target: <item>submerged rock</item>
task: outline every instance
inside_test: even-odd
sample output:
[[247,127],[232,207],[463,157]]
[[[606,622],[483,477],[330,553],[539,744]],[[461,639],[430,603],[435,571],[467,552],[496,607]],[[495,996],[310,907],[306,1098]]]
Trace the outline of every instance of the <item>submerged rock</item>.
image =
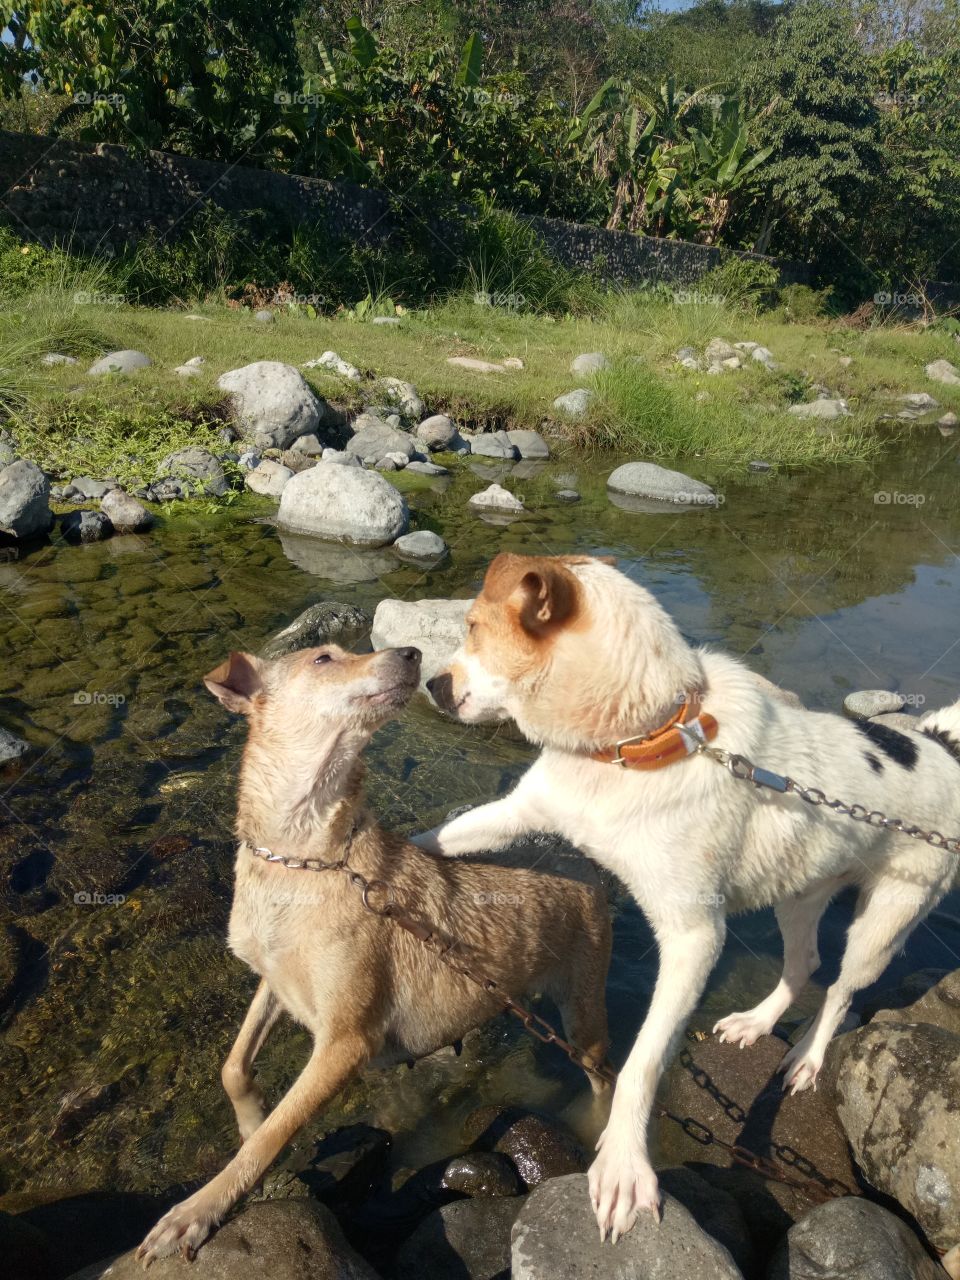
[[333,601],[322,601],[309,607],[300,614],[286,627],[270,639],[262,648],[261,657],[274,658],[302,649],[315,647],[332,642],[345,647],[351,641],[369,631],[372,619],[364,610],[355,605]]
[[768,1272],[768,1280],[939,1280],[944,1280],[945,1272],[928,1254],[919,1239],[902,1220],[881,1206],[859,1197],[843,1197],[819,1205],[791,1228],[774,1257]]
[[630,1232],[614,1245],[600,1241],[585,1174],[576,1174],[554,1179],[533,1190],[525,1201],[512,1229],[512,1280],[556,1280],[560,1277],[589,1277],[593,1280],[647,1280],[694,1280],[742,1280],[742,1273],[728,1250],[700,1228],[693,1214],[668,1192],[663,1195],[663,1218],[658,1224],[650,1213],[642,1213]]
[[419,530],[404,535],[396,540],[393,547],[400,555],[411,559],[433,561],[438,560],[447,553],[448,548],[442,537],[430,530]]
[[472,508],[510,514],[522,514],[525,509],[523,503],[501,485],[494,483],[486,489],[471,496],[468,505]]
[[717,506],[717,498],[711,487],[684,474],[647,462],[630,462],[617,467],[607,480],[607,488],[613,492],[632,497],[679,505]]
[[521,1188],[520,1178],[512,1161],[503,1153],[476,1151],[453,1158],[445,1169],[441,1179],[441,1188],[472,1197],[506,1197],[519,1195]]
[[110,518],[101,512],[84,510],[70,512],[62,517],[60,526],[63,536],[67,541],[77,543],[91,543],[101,541],[109,537],[113,530]]
[[876,1021],[842,1038],[830,1069],[835,1082],[839,1116],[860,1169],[873,1186],[896,1199],[913,1214],[933,1243],[945,1249],[957,1244],[957,1224],[960,1219],[960,1143],[956,1142],[957,1116],[960,1111],[960,1035],[923,1023],[911,1025]]
[[30,749],[29,744],[0,726],[0,766],[8,763],[25,755]]
[[468,1116],[463,1129],[463,1138],[479,1151],[491,1151],[507,1156],[515,1167],[525,1187],[530,1188],[562,1175],[587,1170],[589,1159],[587,1153],[571,1132],[560,1122],[552,1117],[520,1107],[485,1106],[477,1109]]
[[391,543],[408,528],[409,514],[406,502],[400,493],[377,472],[350,467],[335,467],[325,463],[293,476],[287,483],[281,496],[277,522],[283,529],[363,546],[375,547]]

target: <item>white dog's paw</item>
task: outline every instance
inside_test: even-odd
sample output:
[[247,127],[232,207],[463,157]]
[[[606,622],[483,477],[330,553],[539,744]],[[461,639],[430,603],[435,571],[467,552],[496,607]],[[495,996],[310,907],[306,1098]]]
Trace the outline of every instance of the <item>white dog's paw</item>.
[[778,1069],[784,1076],[784,1090],[790,1089],[791,1095],[795,1095],[811,1087],[815,1090],[817,1077],[823,1062],[823,1055],[814,1052],[808,1048],[804,1039],[786,1053]]
[[640,1212],[649,1211],[660,1222],[660,1194],[656,1174],[645,1159],[625,1151],[615,1140],[604,1143],[605,1132],[598,1145],[600,1151],[589,1170],[588,1181],[590,1197],[596,1215],[602,1242],[609,1235],[613,1243],[629,1232],[634,1225]]
[[168,1211],[148,1234],[137,1250],[136,1258],[142,1262],[145,1270],[152,1262],[178,1252],[187,1260],[191,1260],[217,1223],[216,1217],[203,1206],[202,1193],[197,1193]]
[[713,1028],[713,1034],[719,1034],[721,1043],[739,1044],[740,1048],[750,1047],[759,1039],[770,1034],[773,1028],[766,1017],[758,1014],[757,1010],[734,1013],[718,1021]]

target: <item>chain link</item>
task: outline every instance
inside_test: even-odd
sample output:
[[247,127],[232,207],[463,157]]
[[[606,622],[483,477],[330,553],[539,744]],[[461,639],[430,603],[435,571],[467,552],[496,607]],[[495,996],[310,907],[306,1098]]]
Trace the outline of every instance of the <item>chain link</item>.
[[955,854],[960,854],[960,837],[950,837],[936,830],[926,831],[899,818],[892,818],[877,810],[869,810],[863,805],[830,798],[820,788],[804,786],[788,775],[782,775],[756,765],[746,757],[703,744],[698,749],[698,754],[705,755],[728,769],[735,778],[752,783],[755,787],[773,790],[782,794],[793,794],[812,806],[825,807],[852,820],[901,834]]

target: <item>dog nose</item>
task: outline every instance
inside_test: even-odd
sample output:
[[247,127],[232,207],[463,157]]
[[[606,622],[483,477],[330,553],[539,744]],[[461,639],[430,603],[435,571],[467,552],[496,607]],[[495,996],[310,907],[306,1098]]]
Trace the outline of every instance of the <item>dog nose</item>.
[[449,711],[453,704],[453,685],[452,678],[449,672],[440,672],[425,683],[428,691],[438,706],[443,710]]
[[422,657],[422,653],[418,648],[410,646],[396,649],[396,653],[404,660],[410,662],[419,662]]

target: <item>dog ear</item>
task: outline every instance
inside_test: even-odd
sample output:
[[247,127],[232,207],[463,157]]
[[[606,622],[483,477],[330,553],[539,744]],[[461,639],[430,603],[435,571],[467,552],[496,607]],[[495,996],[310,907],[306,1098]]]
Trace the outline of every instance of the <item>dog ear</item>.
[[252,697],[263,689],[260,660],[250,654],[232,651],[227,660],[204,677],[203,681],[209,691],[230,711],[248,715],[252,708]]
[[561,624],[570,618],[577,606],[577,590],[576,581],[568,571],[555,561],[541,560],[535,569],[528,570],[521,579],[513,595],[519,605],[519,617],[521,624],[527,632],[536,635],[548,628]]

